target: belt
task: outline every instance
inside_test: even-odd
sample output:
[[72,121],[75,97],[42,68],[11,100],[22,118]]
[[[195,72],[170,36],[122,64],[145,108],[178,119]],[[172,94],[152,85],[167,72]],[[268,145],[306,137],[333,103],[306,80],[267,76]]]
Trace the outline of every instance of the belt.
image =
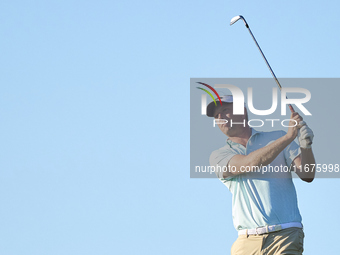
[[299,228],[303,228],[303,227],[302,223],[296,222],[290,222],[292,223],[287,223],[275,225],[266,226],[264,227],[260,227],[253,229],[245,229],[238,231],[238,235],[259,235],[267,233],[279,231],[288,228],[295,227]]

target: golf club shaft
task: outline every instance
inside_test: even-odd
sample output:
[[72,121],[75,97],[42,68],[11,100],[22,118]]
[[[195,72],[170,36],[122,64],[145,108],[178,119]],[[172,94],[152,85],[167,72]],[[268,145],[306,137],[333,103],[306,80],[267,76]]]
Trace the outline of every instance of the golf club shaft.
[[[230,25],[234,24],[236,22],[240,19],[242,19],[245,24],[245,25],[253,39],[260,52],[268,67],[279,88],[281,92],[282,88],[282,87],[275,74],[261,49],[249,27],[248,23],[246,21],[243,16],[239,15],[239,16],[234,17],[231,21]],[[295,112],[295,111],[291,104],[288,104],[289,108],[292,113]],[[313,142],[309,139],[307,139],[309,145],[313,144],[311,143]],[[287,96],[286,97],[287,99]]]
[[[278,86],[281,92],[282,88],[282,87],[280,83],[275,74],[266,58],[253,34],[250,29],[248,23],[246,26],[256,45],[265,61],[270,71]],[[287,105],[292,113],[295,112],[295,111],[291,104]]]

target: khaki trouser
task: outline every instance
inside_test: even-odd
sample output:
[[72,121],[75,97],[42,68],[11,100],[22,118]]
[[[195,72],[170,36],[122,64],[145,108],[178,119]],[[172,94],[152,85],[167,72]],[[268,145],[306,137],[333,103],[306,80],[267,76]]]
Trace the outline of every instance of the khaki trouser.
[[301,255],[303,251],[303,245],[304,233],[302,229],[293,227],[294,228],[288,228],[280,231],[274,232],[268,234],[256,235],[240,235],[237,239],[232,246],[231,251],[231,255]]

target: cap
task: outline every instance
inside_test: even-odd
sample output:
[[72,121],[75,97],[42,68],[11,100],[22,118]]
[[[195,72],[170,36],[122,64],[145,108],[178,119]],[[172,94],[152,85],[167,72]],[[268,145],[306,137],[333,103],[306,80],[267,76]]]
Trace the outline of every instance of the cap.
[[[214,117],[214,112],[217,106],[220,105],[219,98],[215,99],[215,100],[217,104],[216,106],[214,101],[213,101],[208,104],[206,112],[207,116],[212,117]],[[223,95],[225,96],[220,97],[222,104],[225,103],[233,103],[233,96],[231,95]]]

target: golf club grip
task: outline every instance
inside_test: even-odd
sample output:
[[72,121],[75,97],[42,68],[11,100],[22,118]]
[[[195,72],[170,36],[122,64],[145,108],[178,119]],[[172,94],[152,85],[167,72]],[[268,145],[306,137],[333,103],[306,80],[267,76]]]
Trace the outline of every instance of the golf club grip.
[[[295,111],[291,104],[288,105],[288,106],[290,110],[292,113],[295,112]],[[308,145],[312,145],[312,141],[310,139],[306,139],[308,144]]]

